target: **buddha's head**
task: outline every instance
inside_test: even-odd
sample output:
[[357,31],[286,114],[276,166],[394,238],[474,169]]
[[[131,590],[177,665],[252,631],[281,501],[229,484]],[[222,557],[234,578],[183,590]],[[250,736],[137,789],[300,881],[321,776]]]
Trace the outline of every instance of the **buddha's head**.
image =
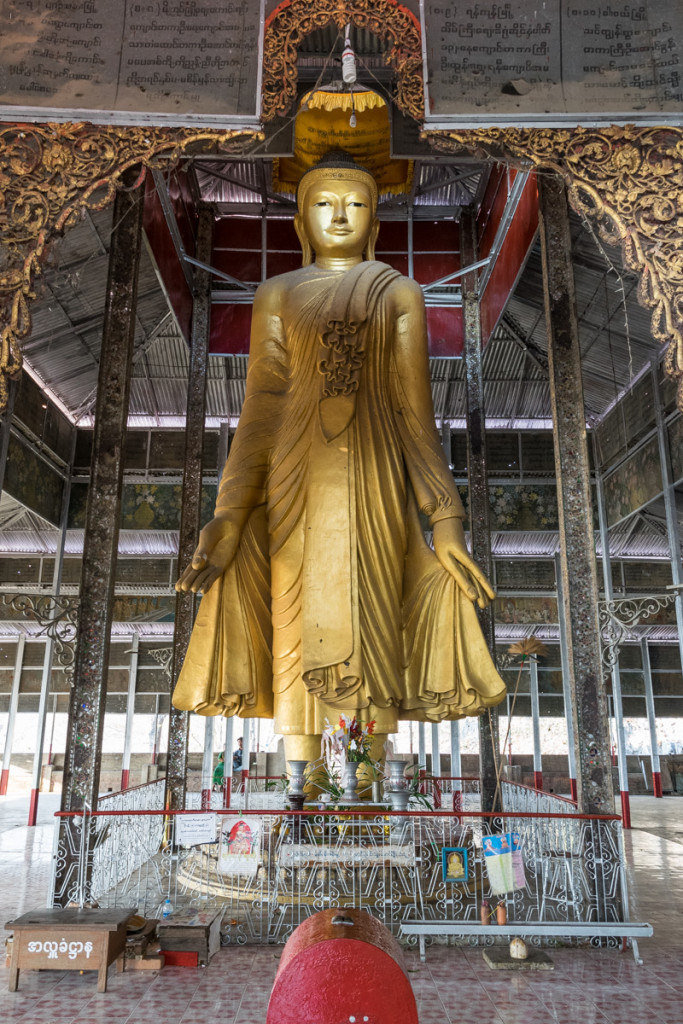
[[298,213],[295,218],[295,228],[302,246],[304,266],[311,262],[314,254],[317,259],[362,259],[364,254],[370,259],[374,259],[374,247],[379,227],[376,215],[378,189],[373,176],[346,152],[339,150],[330,152],[317,164],[303,175],[297,190]]

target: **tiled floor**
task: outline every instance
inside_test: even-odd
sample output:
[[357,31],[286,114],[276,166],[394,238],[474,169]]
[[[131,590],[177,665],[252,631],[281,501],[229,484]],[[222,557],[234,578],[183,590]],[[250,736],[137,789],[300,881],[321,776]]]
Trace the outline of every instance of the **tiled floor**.
[[[637,967],[630,952],[569,948],[550,951],[556,969],[551,973],[494,973],[483,961],[480,949],[429,948],[425,966],[411,952],[406,957],[418,1005],[420,1024],[677,1024],[683,1024],[683,799],[671,797],[660,800],[639,797],[633,800],[634,829],[626,838],[633,901],[632,918],[653,923],[655,936],[641,943],[644,966]],[[156,1024],[262,1024],[280,953],[278,948],[222,949],[205,969],[167,968],[160,972],[117,974],[110,969],[108,993],[98,995],[94,973],[25,972],[20,978],[20,991],[7,993],[7,970],[0,967],[0,1024],[130,1024],[141,1021]],[[30,830],[24,826],[26,802],[0,800],[0,913],[3,921],[45,903],[52,842],[52,827],[47,823]],[[47,820],[54,807],[44,800],[40,820]]]

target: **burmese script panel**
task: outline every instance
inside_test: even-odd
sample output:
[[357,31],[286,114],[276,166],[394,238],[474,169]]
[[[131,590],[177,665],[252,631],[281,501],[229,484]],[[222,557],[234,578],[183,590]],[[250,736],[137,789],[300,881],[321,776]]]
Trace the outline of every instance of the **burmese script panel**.
[[253,118],[258,114],[260,41],[262,34],[262,5],[256,0],[223,3],[189,0],[144,0],[140,2],[101,0],[0,0],[0,103],[25,108],[118,112],[120,122],[152,119],[141,115],[163,114],[163,120],[182,123],[187,116],[209,119],[238,117]]
[[446,0],[423,0],[422,10],[428,92],[428,118],[454,117],[493,121],[501,117],[508,121],[533,115],[569,115],[579,112],[602,114],[680,111],[683,101],[682,70],[683,54],[683,4],[678,0],[646,0],[642,3],[581,0],[547,0],[538,4],[523,0],[499,3],[450,2]]

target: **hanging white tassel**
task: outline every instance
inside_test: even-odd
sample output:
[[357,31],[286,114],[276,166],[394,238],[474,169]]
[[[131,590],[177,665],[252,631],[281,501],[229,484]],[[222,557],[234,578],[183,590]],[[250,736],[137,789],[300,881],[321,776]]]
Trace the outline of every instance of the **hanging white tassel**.
[[350,23],[346,26],[344,48],[342,56],[342,77],[345,84],[351,85],[356,83],[357,79],[355,54],[351,46],[350,39]]

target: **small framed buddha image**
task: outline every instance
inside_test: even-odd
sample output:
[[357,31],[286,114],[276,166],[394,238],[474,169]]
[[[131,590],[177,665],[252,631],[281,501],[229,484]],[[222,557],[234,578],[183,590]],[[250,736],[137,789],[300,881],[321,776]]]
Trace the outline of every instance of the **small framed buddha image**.
[[457,882],[465,882],[468,878],[468,850],[465,848],[459,848],[447,847],[442,849],[442,881],[450,883]]

